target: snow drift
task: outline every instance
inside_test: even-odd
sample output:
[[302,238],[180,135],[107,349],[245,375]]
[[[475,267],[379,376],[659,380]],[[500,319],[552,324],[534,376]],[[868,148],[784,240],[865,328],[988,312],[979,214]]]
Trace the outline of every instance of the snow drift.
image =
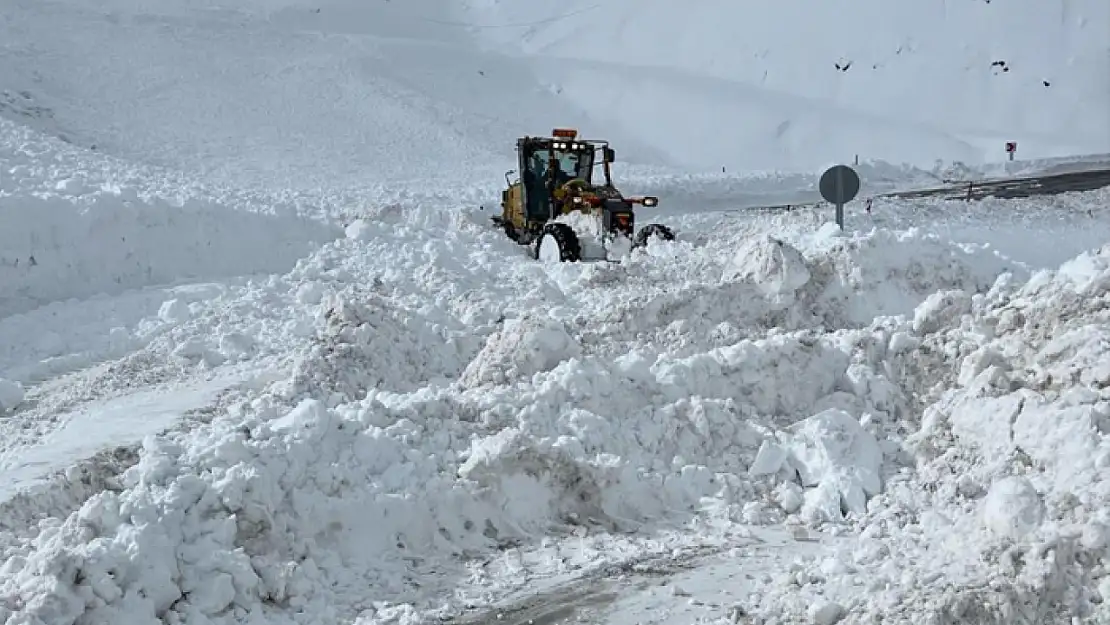
[[178,206],[159,199],[142,200],[132,188],[82,192],[78,197],[27,195],[0,195],[0,293],[0,317],[26,311],[54,301],[123,292],[144,287],[266,273],[282,273],[313,248],[337,235],[335,228],[300,217],[259,214],[195,200]]
[[[175,173],[123,162],[106,155],[81,149],[0,117],[0,320],[19,325],[11,316],[55,303],[123,293],[151,287],[288,271],[299,258],[340,235],[340,230],[298,203],[248,191],[213,188]],[[82,311],[92,318],[98,304],[86,302]],[[58,309],[52,313],[67,318],[72,311]],[[109,327],[93,333],[108,333]]]

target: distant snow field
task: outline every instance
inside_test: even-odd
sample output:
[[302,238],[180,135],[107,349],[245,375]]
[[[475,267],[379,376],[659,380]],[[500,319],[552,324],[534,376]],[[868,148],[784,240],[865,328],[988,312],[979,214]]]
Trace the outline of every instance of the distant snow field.
[[[940,180],[1095,167],[1109,149],[1108,8],[1094,0],[943,3],[917,10],[876,2],[849,12],[786,2],[756,11],[738,2],[468,2],[173,3],[0,0],[0,558],[0,625],[382,625],[523,623],[1067,625],[1110,622],[1110,189],[1028,199],[957,202],[876,198],[878,191],[934,185]],[[664,221],[679,233],[614,263],[541,264],[489,224],[515,136],[563,125],[615,140],[622,189],[660,194],[662,206],[639,221]],[[825,206],[775,213],[740,210],[750,205],[811,202],[820,168],[858,155],[868,204],[851,202],[842,233]],[[1006,139],[1022,142],[1019,161],[994,163]]]
[[1103,152],[1110,146],[1110,68],[1110,5],[1100,0],[945,1],[908,5],[877,0],[816,5],[802,0],[785,0],[770,7],[763,3],[711,0],[678,5],[662,0],[567,0],[556,4],[534,0],[464,0],[477,37],[497,50],[516,49],[539,61],[537,71],[558,93],[618,128],[630,130],[686,164],[701,168],[792,169],[860,158],[928,166],[936,159],[977,164],[1005,160],[1004,142],[1017,141],[1021,155],[1032,158]]

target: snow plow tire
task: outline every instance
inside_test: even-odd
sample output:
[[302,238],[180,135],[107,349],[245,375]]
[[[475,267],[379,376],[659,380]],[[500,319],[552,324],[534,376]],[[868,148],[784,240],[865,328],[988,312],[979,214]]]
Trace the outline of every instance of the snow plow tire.
[[549,223],[544,225],[542,232],[536,243],[534,255],[537,260],[548,262],[578,262],[581,257],[581,248],[579,240],[573,229],[565,223]]
[[649,240],[653,237],[658,237],[663,240],[672,241],[676,238],[672,230],[661,224],[652,223],[640,229],[636,234],[632,245],[637,248],[646,246]]

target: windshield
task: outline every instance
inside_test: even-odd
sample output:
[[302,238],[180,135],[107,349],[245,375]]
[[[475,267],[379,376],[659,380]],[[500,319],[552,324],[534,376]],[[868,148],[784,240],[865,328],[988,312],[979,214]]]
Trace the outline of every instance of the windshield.
[[591,176],[593,160],[593,154],[592,150],[579,151],[561,150],[555,150],[554,153],[559,165],[560,172],[568,179],[575,178],[581,178],[588,181]]
[[527,175],[530,180],[537,182],[548,180],[548,160],[553,153],[559,171],[554,183],[559,186],[572,179],[578,178],[591,182],[594,157],[593,149],[588,148],[581,150],[570,150],[560,149],[554,150],[550,153],[545,149],[536,150],[528,159]]

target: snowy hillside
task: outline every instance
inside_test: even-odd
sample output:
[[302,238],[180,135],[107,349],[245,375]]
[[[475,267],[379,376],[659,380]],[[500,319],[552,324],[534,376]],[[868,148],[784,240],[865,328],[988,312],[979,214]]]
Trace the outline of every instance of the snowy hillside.
[[1110,141],[1110,5],[1102,0],[938,0],[934,2],[859,1],[846,3],[787,0],[772,3],[743,0],[702,0],[682,4],[663,0],[570,0],[554,3],[531,0],[465,0],[479,35],[503,50],[517,48],[542,61],[540,75],[553,82],[553,89],[616,127],[654,138],[656,148],[671,146],[686,165],[755,169],[809,167],[860,157],[929,166],[935,158],[973,163],[1004,158],[1004,141],[1018,141],[1021,154],[1032,157],[1108,151]]
[[[606,131],[571,104],[541,89],[527,64],[509,56],[478,50],[464,28],[443,18],[451,14],[447,0],[414,0],[407,2],[318,2],[168,3],[119,0],[92,5],[76,0],[35,3],[3,0],[0,27],[0,94],[0,114],[60,135],[77,145],[128,158],[203,174],[207,179],[297,188],[346,187],[401,180],[458,179],[479,183],[498,180],[512,162],[514,137],[548,130],[556,121],[578,124],[585,133]],[[634,137],[618,133],[611,137],[636,154]]]
[[[1110,622],[1110,190],[970,203],[882,198],[850,204],[843,234],[822,205],[778,213],[741,211],[747,203],[812,199],[814,166],[860,153],[867,191],[937,181],[933,159],[981,160],[1003,138],[1046,155],[1109,150],[1105,90],[1107,7],[1094,0],[1046,4],[948,0],[914,13],[881,2],[849,17],[783,2],[730,20],[744,3],[586,2],[379,0],[152,1],[0,0],[0,625],[633,625],[870,625],[1065,625]],[[614,140],[627,190],[659,192],[664,204],[639,219],[670,224],[678,239],[654,242],[615,263],[538,263],[488,221],[518,134],[544,132],[559,124]],[[988,64],[997,52],[1012,69],[995,76]],[[1012,166],[1025,172],[1055,165],[1027,160]]]
[[430,176],[493,182],[512,164],[512,139],[565,124],[616,141],[622,161],[698,171],[812,171],[823,165],[860,158],[931,168],[937,159],[975,164],[1003,158],[1002,142],[1017,139],[1022,159],[1110,151],[1110,6],[1100,0],[902,3],[867,1],[852,9],[794,1],[767,5],[725,0],[703,0],[690,4],[638,0],[543,2],[412,0],[405,2],[326,0],[315,2],[160,3],[120,0],[93,4],[72,0],[39,3],[4,0],[0,34],[0,115],[34,125],[84,147],[203,174],[210,179],[302,188],[348,186]]

